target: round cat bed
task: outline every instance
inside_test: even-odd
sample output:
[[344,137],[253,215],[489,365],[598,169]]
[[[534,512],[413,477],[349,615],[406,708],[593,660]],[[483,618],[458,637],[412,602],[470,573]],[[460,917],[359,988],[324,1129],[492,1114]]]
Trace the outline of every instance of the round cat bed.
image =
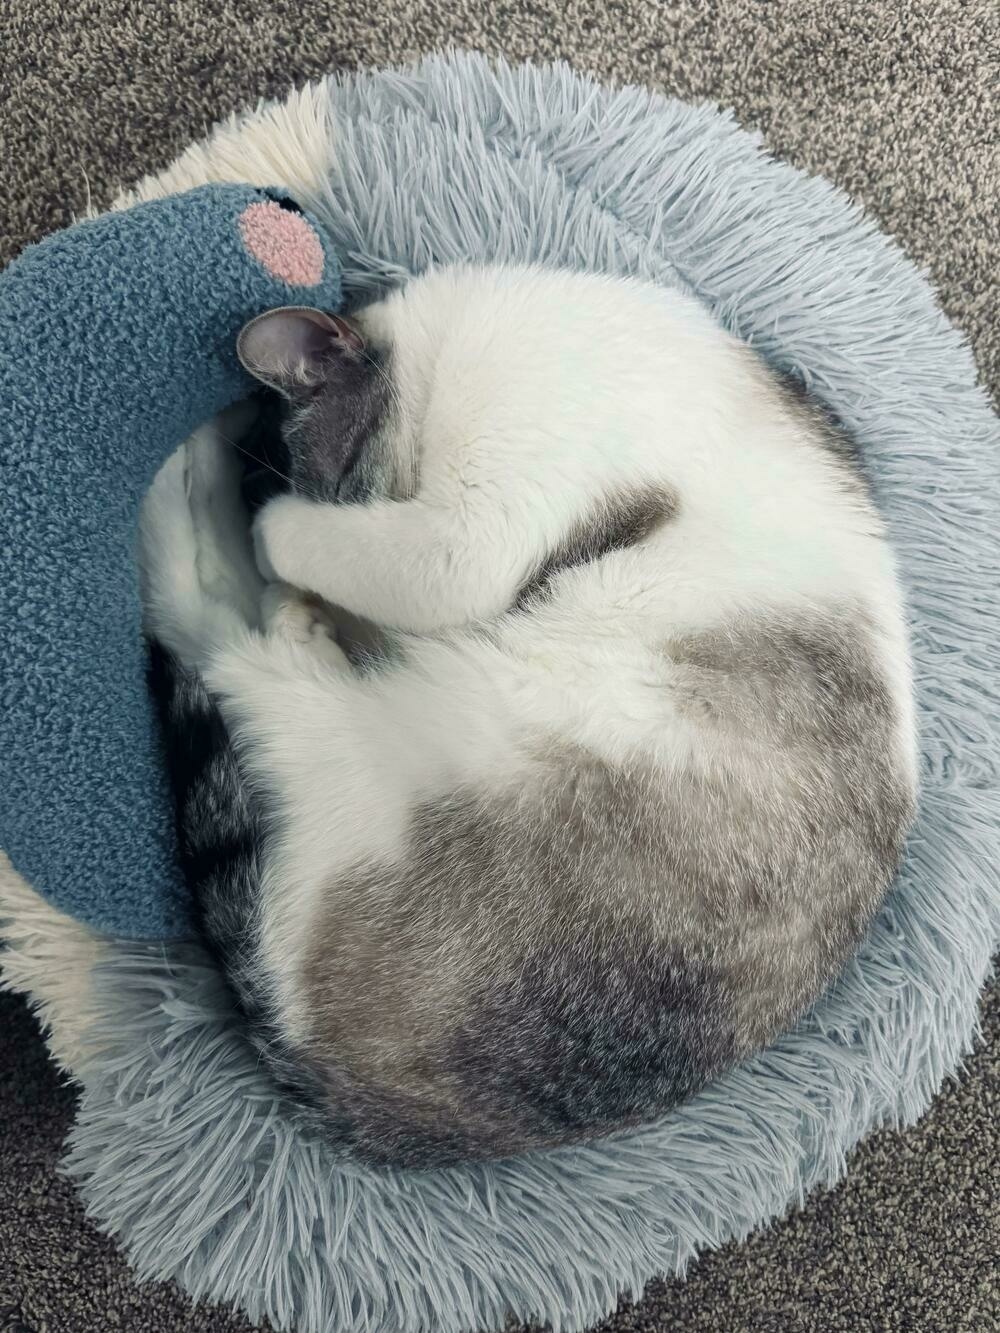
[[693,292],[775,366],[800,378],[859,439],[908,584],[922,729],[922,804],[904,868],[864,948],[794,1032],[654,1126],[591,1146],[429,1174],[378,1173],[341,1162],[294,1124],[245,1045],[217,975],[196,946],[103,942],[37,899],[6,870],[2,882],[9,983],[31,992],[49,1024],[53,1048],[84,1088],[67,1163],[94,1218],[120,1241],[142,1275],[175,1279],[193,1296],[231,1303],[283,1330],[479,1330],[499,1327],[511,1315],[573,1330],[588,1326],[657,1274],[680,1272],[697,1251],[746,1234],[842,1174],[847,1152],[870,1129],[915,1119],[975,1038],[978,993],[1000,936],[1000,844],[998,654],[998,431],[964,342],[943,318],[923,277],[837,189],[774,161],[725,114],[632,89],[608,90],[563,68],[516,68],[458,55],[429,60],[412,69],[334,78],[227,124],[122,204],[218,179],[284,186],[322,223],[343,262],[347,298],[357,302],[436,260],[537,261],[640,276]]

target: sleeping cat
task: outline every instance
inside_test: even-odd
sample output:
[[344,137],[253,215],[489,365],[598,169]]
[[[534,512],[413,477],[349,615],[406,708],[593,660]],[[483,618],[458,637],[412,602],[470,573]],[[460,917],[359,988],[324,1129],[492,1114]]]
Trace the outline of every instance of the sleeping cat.
[[636,282],[537,269],[450,267],[431,271],[348,319],[298,307],[266,313],[244,329],[238,351],[248,370],[287,399],[284,441],[291,491],[263,505],[249,544],[233,418],[204,430],[159,474],[144,511],[144,576],[149,632],[155,638],[185,865],[204,922],[265,1061],[310,1117],[346,1150],[371,1163],[419,1167],[508,1155],[602,1135],[655,1118],[790,1026],[855,950],[894,873],[914,807],[916,759],[909,659],[894,560],[851,447],[835,427],[688,298]]

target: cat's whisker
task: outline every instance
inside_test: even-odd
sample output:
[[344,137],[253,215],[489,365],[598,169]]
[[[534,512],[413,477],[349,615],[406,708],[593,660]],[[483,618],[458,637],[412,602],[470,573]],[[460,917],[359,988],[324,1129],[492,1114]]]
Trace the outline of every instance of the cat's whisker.
[[363,349],[361,354],[384,384],[397,409],[402,417],[404,410],[402,400],[397,387],[376,358]]
[[219,438],[251,460],[271,472],[287,484],[291,491],[300,495],[304,494],[308,498],[318,502],[322,502],[322,497],[296,483],[286,474],[282,472],[267,460],[256,455],[239,442],[219,432]]

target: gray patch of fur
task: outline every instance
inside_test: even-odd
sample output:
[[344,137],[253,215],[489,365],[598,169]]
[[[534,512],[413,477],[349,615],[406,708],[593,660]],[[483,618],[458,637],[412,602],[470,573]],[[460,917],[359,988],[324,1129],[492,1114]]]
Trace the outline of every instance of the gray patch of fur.
[[785,414],[798,425],[804,436],[815,447],[820,447],[837,466],[837,479],[841,487],[850,494],[867,501],[871,498],[871,484],[860,448],[841,423],[819,401],[795,375],[772,370],[758,362],[761,373],[765,374]]
[[897,719],[866,644],[865,626],[844,614],[801,625],[750,625],[668,646],[665,687],[726,740],[718,759],[695,774],[616,769],[557,745],[505,792],[462,792],[415,815],[407,855],[396,865],[364,866],[332,883],[303,979],[316,1026],[301,1059],[317,1072],[322,1104],[356,1153],[372,1161],[424,1166],[593,1137],[658,1115],[788,1026],[838,972],[861,938],[898,864],[914,801],[896,762]]
[[212,947],[240,1003],[258,1028],[266,1021],[257,963],[259,948],[256,923],[260,892],[261,852],[265,833],[263,812],[251,796],[220,715],[199,677],[154,645],[153,656],[153,686],[158,695],[175,800],[180,858],[203,936]]
[[578,521],[554,550],[549,553],[520,588],[514,606],[521,609],[549,592],[552,580],[564,570],[595,561],[613,551],[626,549],[639,543],[675,514],[677,507],[676,497],[661,488],[650,486],[608,497],[595,512]]
[[187,871],[201,902],[202,919],[269,1066],[341,1146],[372,1162],[426,1166],[589,1138],[649,1119],[685,1097],[788,1026],[836,973],[858,943],[895,870],[913,806],[894,757],[897,727],[890,698],[872,663],[863,622],[845,613],[804,624],[750,624],[665,645],[664,689],[704,727],[709,757],[713,732],[721,742],[719,760],[672,778],[645,765],[618,770],[560,744],[525,743],[525,773],[503,790],[461,792],[414,815],[407,854],[397,864],[361,866],[332,883],[303,977],[315,1027],[305,1049],[292,1049],[269,1018],[255,937],[265,819],[248,795],[218,717],[198,683],[182,673],[168,713],[190,760],[186,780],[177,775]]
[[290,478],[295,492],[325,502],[352,503],[393,492],[392,479],[387,475],[392,451],[379,448],[379,442],[390,423],[393,404],[390,352],[370,345],[355,355],[338,354],[330,358],[323,381],[312,391],[292,395],[293,407],[282,433],[290,462]]

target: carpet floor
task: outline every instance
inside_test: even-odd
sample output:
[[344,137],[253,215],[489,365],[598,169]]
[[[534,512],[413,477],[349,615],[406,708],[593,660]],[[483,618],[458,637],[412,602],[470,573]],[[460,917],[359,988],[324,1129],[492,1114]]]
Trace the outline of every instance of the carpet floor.
[[[449,44],[522,58],[565,58],[583,71],[731,106],[780,156],[836,181],[871,212],[930,273],[946,311],[972,341],[984,383],[1000,390],[1000,332],[996,320],[997,217],[1000,213],[997,88],[1000,12],[990,0],[784,0],[781,4],[744,0],[389,0],[367,11],[344,1],[179,0],[155,7],[140,0],[63,0],[57,9],[20,0],[0,0],[0,264],[93,201],[101,206],[133,178],[159,167],[224,113],[334,68],[397,61]],[[655,1283],[601,1326],[601,1333],[841,1333],[981,1333],[1000,1328],[1000,988],[984,997],[983,1044],[917,1127],[876,1135],[854,1154],[847,1180],[762,1234],[702,1258],[685,1281]],[[195,1308],[171,1285],[135,1284],[114,1245],[92,1228],[56,1166],[75,1103],[72,1089],[57,1077],[23,1003],[5,996],[0,999],[0,1333],[248,1333],[246,1321],[219,1309]]]

